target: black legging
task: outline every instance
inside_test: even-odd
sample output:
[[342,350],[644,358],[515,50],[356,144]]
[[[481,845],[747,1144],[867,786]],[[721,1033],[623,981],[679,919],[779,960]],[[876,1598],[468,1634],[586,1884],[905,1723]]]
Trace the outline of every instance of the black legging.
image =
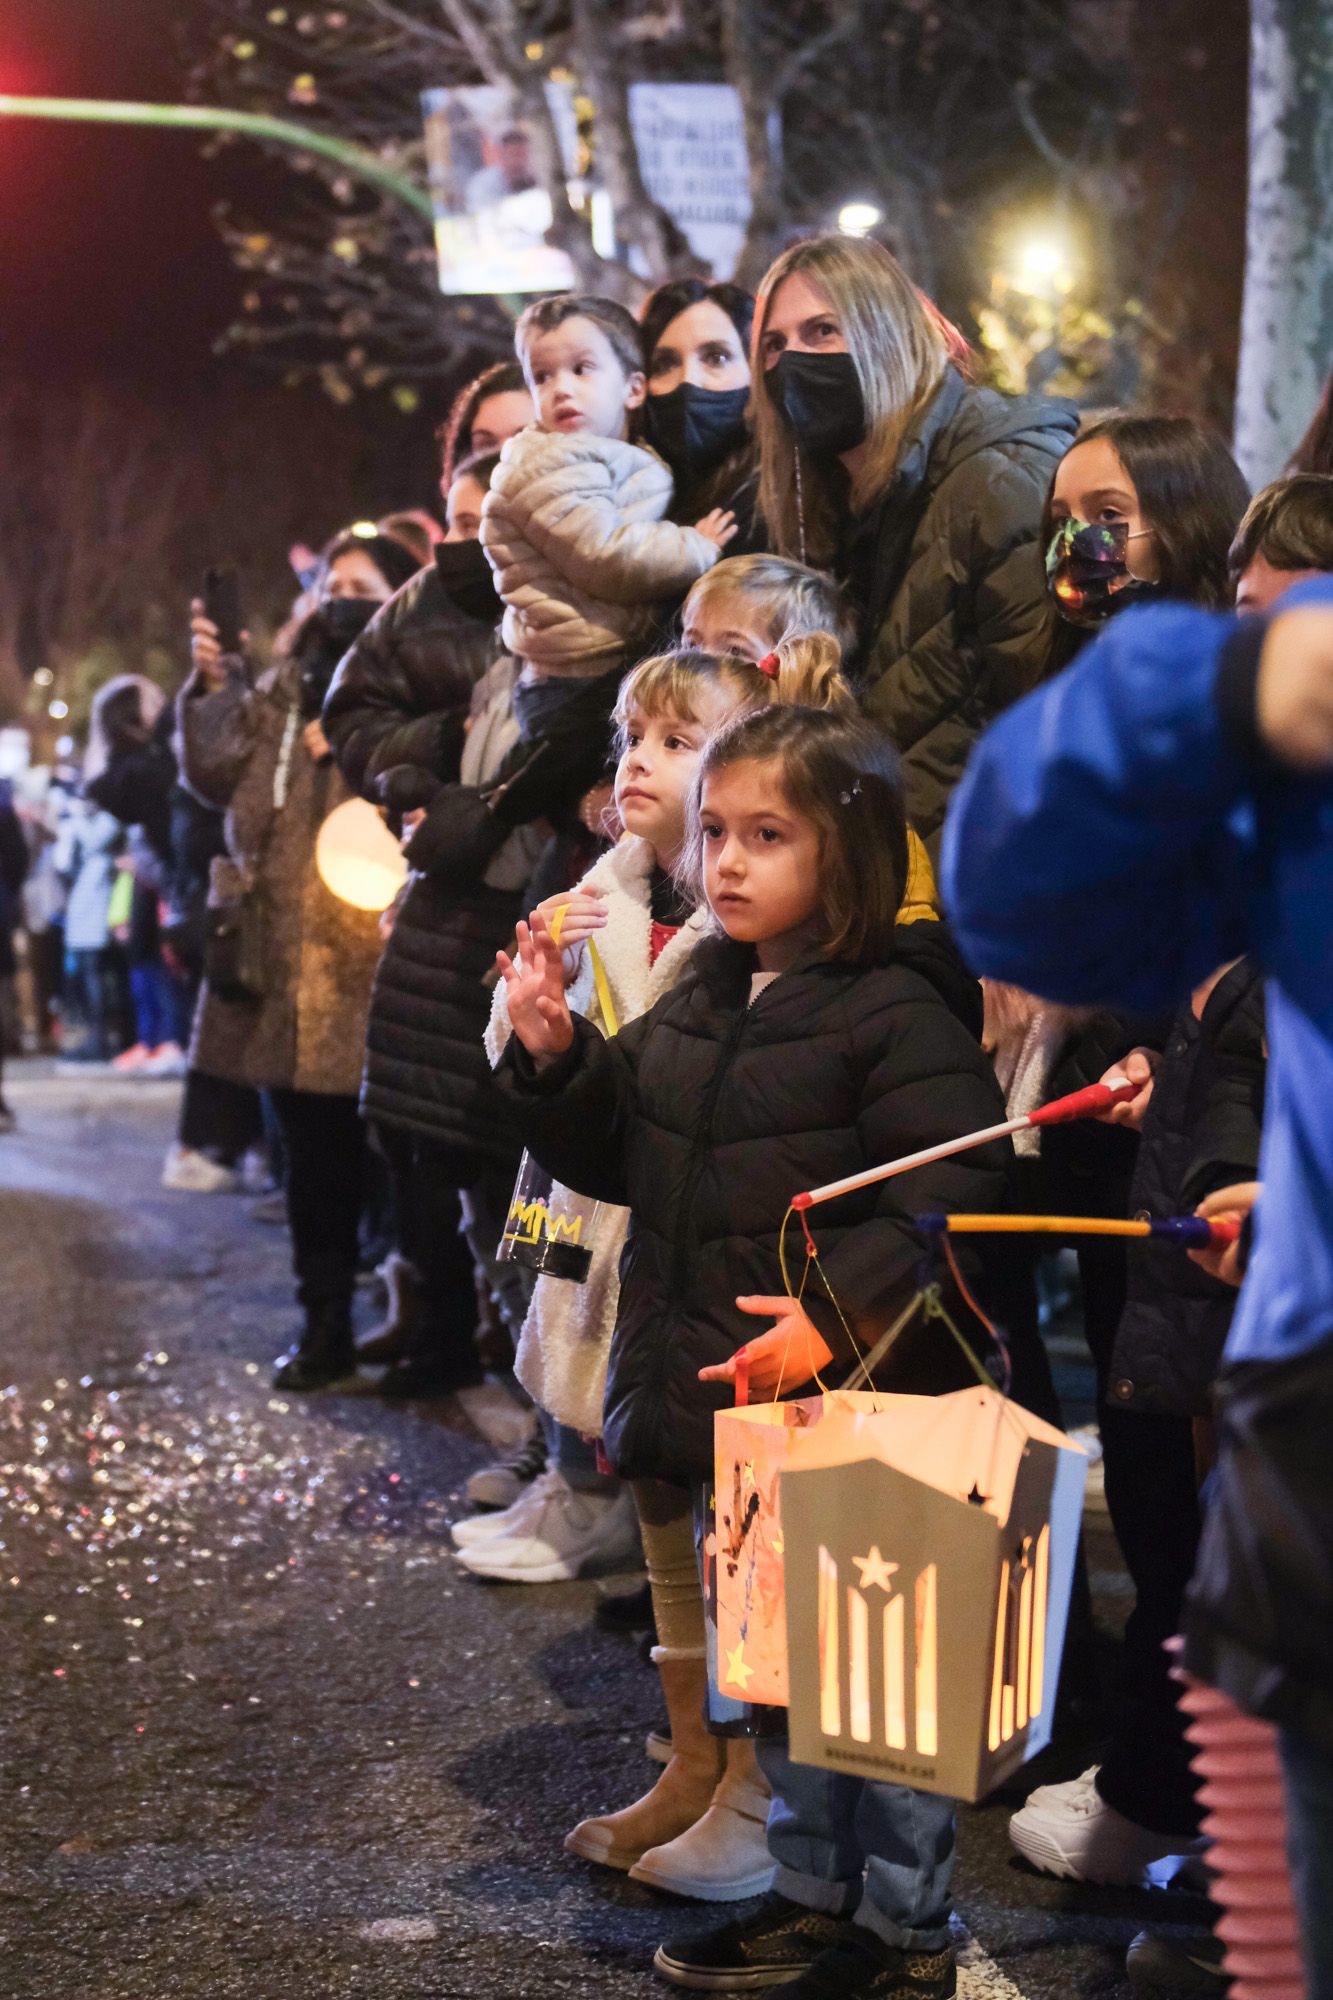
[[196,1151],[211,1150],[225,1166],[234,1167],[249,1149],[261,1141],[263,1126],[257,1091],[191,1068],[185,1078],[178,1135],[181,1146]]
[[355,1096],[329,1095],[290,1089],[274,1089],[270,1094],[283,1136],[287,1157],[287,1207],[299,1301],[308,1312],[350,1307],[355,1285],[367,1155],[365,1129]]
[[421,1358],[438,1359],[458,1357],[470,1351],[477,1324],[478,1310],[473,1255],[463,1234],[459,1190],[477,1176],[477,1157],[469,1151],[437,1145],[399,1128],[376,1123],[375,1142],[387,1164],[391,1181],[399,1247],[420,1276],[423,1308],[415,1341]]

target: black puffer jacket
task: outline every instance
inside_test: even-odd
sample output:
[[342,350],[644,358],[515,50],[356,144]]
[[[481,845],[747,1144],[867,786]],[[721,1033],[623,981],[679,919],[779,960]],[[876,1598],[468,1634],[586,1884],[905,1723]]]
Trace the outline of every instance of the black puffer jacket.
[[[482,1042],[491,1001],[483,979],[520,912],[517,895],[488,888],[482,878],[499,839],[465,867],[444,847],[437,871],[414,841],[409,856],[414,870],[377,971],[370,1009],[362,1103],[366,1117],[473,1156],[511,1158],[515,1150],[494,1093]],[[390,770],[412,765],[446,785],[444,796],[470,790],[456,783],[472,689],[495,656],[499,601],[479,544],[441,545],[435,566],[413,579],[382,609],[340,666],[324,706],[324,726],[345,779],[376,801],[380,779]]]
[[[1131,1213],[1158,1217],[1189,1212],[1212,1191],[1257,1177],[1266,1067],[1262,976],[1251,960],[1243,959],[1220,979],[1197,1022],[1189,1005],[1180,1010],[1169,1036],[1145,1120],[1130,1198]],[[1237,1297],[1235,1289],[1211,1277],[1170,1244],[1134,1245],[1129,1260],[1128,1294],[1113,1351],[1108,1394],[1113,1403],[1147,1412],[1205,1413]]]
[[1005,396],[967,385],[952,369],[914,432],[906,439],[897,472],[880,500],[845,530],[836,567],[860,622],[860,645],[852,665],[864,689],[864,707],[890,732],[903,760],[908,815],[936,859],[946,806],[976,738],[991,719],[1042,678],[1049,626],[1038,538],[1042,509],[1056,466],[1073,441],[1079,419],[1072,403]]
[[[730,1401],[728,1386],[699,1384],[698,1369],[722,1361],[765,1327],[735,1308],[737,1294],[780,1294],[779,1229],[792,1194],[1002,1118],[999,1088],[978,1043],[980,996],[941,924],[901,926],[892,961],[865,971],[807,956],[749,1003],[754,954],[727,941],[706,941],[681,984],[610,1042],[578,1018],[569,1054],[538,1073],[514,1037],[496,1074],[529,1146],[560,1182],[632,1210],[608,1380],[604,1436],[612,1461],[622,1474],[690,1482],[712,1474],[712,1413]],[[923,1251],[910,1219],[924,1210],[986,1210],[1005,1206],[1011,1151],[1006,1140],[830,1203],[813,1217],[823,1267],[863,1351],[868,1351],[916,1290]],[[940,1323],[916,1323],[877,1376],[881,1386],[934,1393],[975,1379]],[[853,1358],[839,1319],[815,1281],[805,1302],[843,1368]],[[794,1273],[801,1263],[799,1229],[787,1239]],[[977,1328],[958,1306],[960,1325]]]
[[495,655],[495,632],[502,608],[479,543],[438,544],[434,566],[424,568],[383,605],[337,669],[324,703],[322,724],[346,782],[366,797],[378,800],[376,781],[387,771],[402,764],[423,767],[444,783],[456,779],[472,689]]

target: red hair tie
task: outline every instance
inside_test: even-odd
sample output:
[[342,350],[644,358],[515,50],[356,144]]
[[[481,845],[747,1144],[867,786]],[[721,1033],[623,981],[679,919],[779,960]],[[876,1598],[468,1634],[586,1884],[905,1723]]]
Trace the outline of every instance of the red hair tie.
[[778,679],[781,663],[779,654],[774,650],[761,658],[755,663],[758,670],[773,680]]

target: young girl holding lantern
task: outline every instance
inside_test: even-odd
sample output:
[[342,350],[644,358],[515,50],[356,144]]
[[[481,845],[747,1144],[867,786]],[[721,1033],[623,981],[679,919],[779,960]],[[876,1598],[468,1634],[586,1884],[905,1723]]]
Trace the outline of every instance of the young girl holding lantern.
[[[999,1090],[978,1042],[981,996],[939,923],[899,924],[909,853],[900,774],[892,748],[872,726],[845,715],[771,706],[730,724],[702,754],[682,868],[712,920],[684,979],[611,1041],[567,1007],[564,963],[542,911],[519,931],[519,960],[500,955],[514,1035],[497,1075],[528,1143],[545,1168],[578,1191],[631,1209],[604,1413],[605,1445],[616,1468],[634,1480],[702,1483],[712,1475],[712,1415],[732,1397],[738,1350],[745,1348],[754,1397],[797,1394],[816,1377],[839,1379],[900,1313],[917,1288],[922,1246],[911,1220],[920,1211],[992,1210],[1005,1204],[1011,1148],[995,1143],[860,1191],[833,1207],[821,1229],[821,1262],[840,1307],[808,1290],[804,1308],[778,1292],[780,1222],[792,1193],[1001,1119]],[[757,1752],[773,1792],[767,1837],[777,1885],[755,1916],[658,1950],[657,1969],[687,1988],[778,1985],[789,2000],[885,1992],[899,1978],[926,2000],[955,1990],[948,1922],[955,1817],[949,1800],[803,1769],[774,1741]],[[917,1327],[900,1337],[877,1378],[886,1389],[940,1393],[975,1378],[955,1346]],[[1036,1363],[1015,1353],[1016,1391]]]
[[[851,714],[855,697],[838,669],[839,646],[826,632],[787,640],[753,661],[688,649],[646,660],[625,680],[616,709],[620,746],[614,805],[626,835],[576,886],[539,906],[548,933],[558,933],[568,1005],[607,1034],[641,1016],[682,977],[706,924],[672,879],[685,843],[688,798],[708,735],[729,720],[766,705],[797,702]],[[767,1889],[774,1873],[764,1834],[769,1795],[749,1741],[718,1742],[703,1724],[706,1690],[704,1612],[696,1563],[691,1491],[672,1479],[634,1481],[659,1643],[654,1650],[671,1723],[672,1759],[648,1794],[624,1811],[583,1821],[567,1838],[568,1850],[597,1864],[628,1870],[658,1887],[707,1900],[733,1900]],[[581,1288],[553,1275],[540,1276],[516,1359],[518,1377],[552,1419],[586,1434],[601,1432],[608,1354],[616,1319],[619,1263],[629,1217],[622,1212],[599,1217],[588,1279]],[[503,1516],[482,1517],[455,1527],[464,1566],[480,1576],[517,1581],[553,1552],[561,1530],[549,1517],[565,1499],[557,1466]],[[497,1061],[512,1031],[504,982],[497,989],[487,1049]]]

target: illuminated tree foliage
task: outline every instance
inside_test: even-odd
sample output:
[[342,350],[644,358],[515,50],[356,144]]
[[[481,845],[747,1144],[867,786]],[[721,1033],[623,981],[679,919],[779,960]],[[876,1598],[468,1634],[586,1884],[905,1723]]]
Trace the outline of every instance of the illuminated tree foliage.
[[[583,283],[632,301],[644,288],[623,263],[606,264],[593,250],[588,221],[568,199],[543,85],[552,77],[572,80],[593,170],[613,200],[619,241],[635,249],[654,282],[697,267],[679,231],[645,191],[627,111],[630,83],[726,79],[737,89],[745,119],[752,218],[738,276],[752,283],[790,236],[828,225],[846,201],[870,201],[884,216],[878,231],[949,308],[962,314],[988,283],[978,252],[987,225],[1009,208],[1062,196],[1075,205],[1114,179],[1122,131],[1113,0],[984,0],[342,0],[334,7],[209,0],[193,11],[192,90],[204,100],[298,117],[361,142],[425,185],[420,93],[427,87],[485,83],[504,87],[534,136],[536,161],[554,206],[551,238],[570,253]],[[508,319],[494,301],[441,299],[430,232],[424,221],[311,156],[288,155],[219,213],[219,225],[247,281],[242,318],[225,338],[321,383],[337,400],[380,387],[410,408],[420,379],[461,371],[509,348]]]

